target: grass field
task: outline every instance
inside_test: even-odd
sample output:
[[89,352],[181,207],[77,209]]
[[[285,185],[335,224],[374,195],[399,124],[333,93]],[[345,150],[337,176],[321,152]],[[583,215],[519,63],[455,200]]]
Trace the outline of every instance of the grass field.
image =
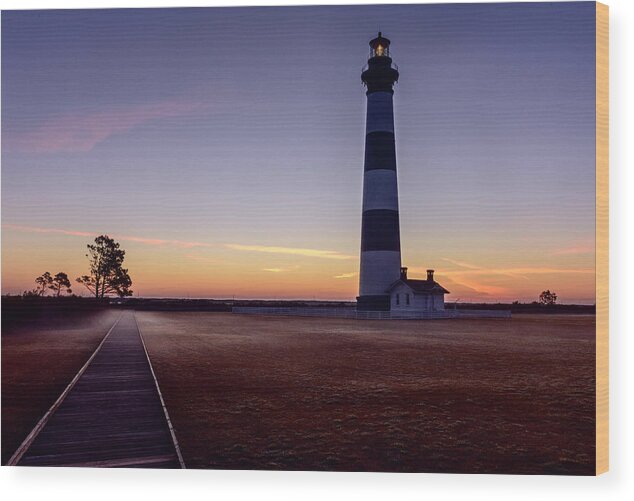
[[15,450],[57,398],[90,356],[121,312],[113,310],[61,311],[54,315],[20,311],[8,311],[3,308],[1,345],[2,349],[2,464],[6,463]]
[[511,320],[363,321],[329,319],[242,316],[220,313],[137,312],[137,317],[186,462],[189,468],[466,472],[594,474],[594,350],[594,316],[568,315],[517,315]]

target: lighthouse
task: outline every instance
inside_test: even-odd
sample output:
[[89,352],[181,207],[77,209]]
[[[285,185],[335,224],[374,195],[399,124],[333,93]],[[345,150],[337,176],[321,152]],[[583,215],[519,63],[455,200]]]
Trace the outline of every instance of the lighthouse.
[[399,73],[390,56],[390,41],[379,32],[377,37],[370,41],[370,56],[361,76],[362,81],[366,88],[367,103],[362,215],[359,295],[357,299],[357,310],[382,311],[390,310],[390,297],[389,288],[401,277],[401,261],[398,197],[393,108],[394,83],[398,81]]

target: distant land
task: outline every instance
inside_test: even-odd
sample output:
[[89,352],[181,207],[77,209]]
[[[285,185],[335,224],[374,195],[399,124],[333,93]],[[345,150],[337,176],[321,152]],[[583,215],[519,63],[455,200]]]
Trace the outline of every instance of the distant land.
[[[54,310],[97,308],[107,308],[111,307],[151,311],[185,311],[230,312],[233,306],[272,307],[304,307],[355,308],[356,302],[350,301],[290,300],[245,300],[223,299],[151,298],[138,297],[130,298],[110,298],[102,302],[96,301],[92,298],[76,297],[58,297],[24,298],[20,296],[4,295],[2,299],[3,323],[9,318],[21,311],[29,310],[30,314],[36,315],[36,311],[47,312]],[[595,314],[595,305],[559,304],[545,306],[535,303],[501,303],[447,303],[447,309],[474,309],[509,310],[513,313],[544,314]]]

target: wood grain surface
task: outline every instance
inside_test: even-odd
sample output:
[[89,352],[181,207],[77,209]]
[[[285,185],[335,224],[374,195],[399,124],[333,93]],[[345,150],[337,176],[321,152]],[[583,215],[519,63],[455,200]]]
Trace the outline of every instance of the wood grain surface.
[[608,6],[597,2],[596,7],[596,306],[596,418],[596,475],[607,472],[609,468],[609,299],[609,146],[609,31]]
[[132,311],[126,311],[102,344],[87,367],[67,393],[41,429],[16,460],[18,466],[67,466],[179,468],[183,466],[142,340]]

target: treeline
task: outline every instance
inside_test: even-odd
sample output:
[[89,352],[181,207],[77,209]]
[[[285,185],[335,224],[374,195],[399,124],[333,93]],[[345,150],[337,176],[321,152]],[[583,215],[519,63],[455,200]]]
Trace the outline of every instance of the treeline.
[[596,311],[596,305],[560,304],[542,304],[537,302],[525,303],[514,302],[510,303],[446,303],[445,308],[450,309],[456,308],[459,309],[472,309],[477,310],[481,309],[496,310],[509,310],[513,313],[529,313],[552,314],[594,314]]
[[234,306],[267,307],[303,307],[356,308],[356,302],[330,301],[279,300],[241,300],[219,299],[193,299],[171,298],[126,298],[122,299],[110,299],[110,305],[117,307],[133,308],[137,310],[162,311],[195,311],[230,312]]
[[[94,298],[102,300],[113,295],[120,297],[132,296],[133,292],[131,289],[132,283],[128,270],[123,267],[125,252],[115,240],[106,235],[101,235],[95,238],[94,243],[87,245],[88,251],[86,255],[89,261],[89,273],[76,278],[76,282],[86,288]],[[58,298],[64,295],[73,295],[70,280],[66,272],[60,272],[54,275],[47,271],[35,279],[36,288],[24,291],[21,297],[28,298],[40,298],[50,294]]]
[[[234,306],[266,307],[341,308],[355,308],[357,303],[350,301],[319,301],[297,300],[247,300],[211,299],[154,298],[108,298],[98,302],[102,307],[129,308],[138,310],[159,311],[195,311],[230,312]],[[446,303],[444,307],[448,310],[456,308],[463,310],[509,310],[513,313],[548,314],[595,314],[595,305],[558,304],[544,305],[536,302],[528,303]],[[2,297],[3,309],[10,305],[28,307],[36,307],[63,308],[72,305],[78,308],[91,308],[96,302],[90,298],[75,296],[49,296],[35,297],[13,296],[7,295]]]

